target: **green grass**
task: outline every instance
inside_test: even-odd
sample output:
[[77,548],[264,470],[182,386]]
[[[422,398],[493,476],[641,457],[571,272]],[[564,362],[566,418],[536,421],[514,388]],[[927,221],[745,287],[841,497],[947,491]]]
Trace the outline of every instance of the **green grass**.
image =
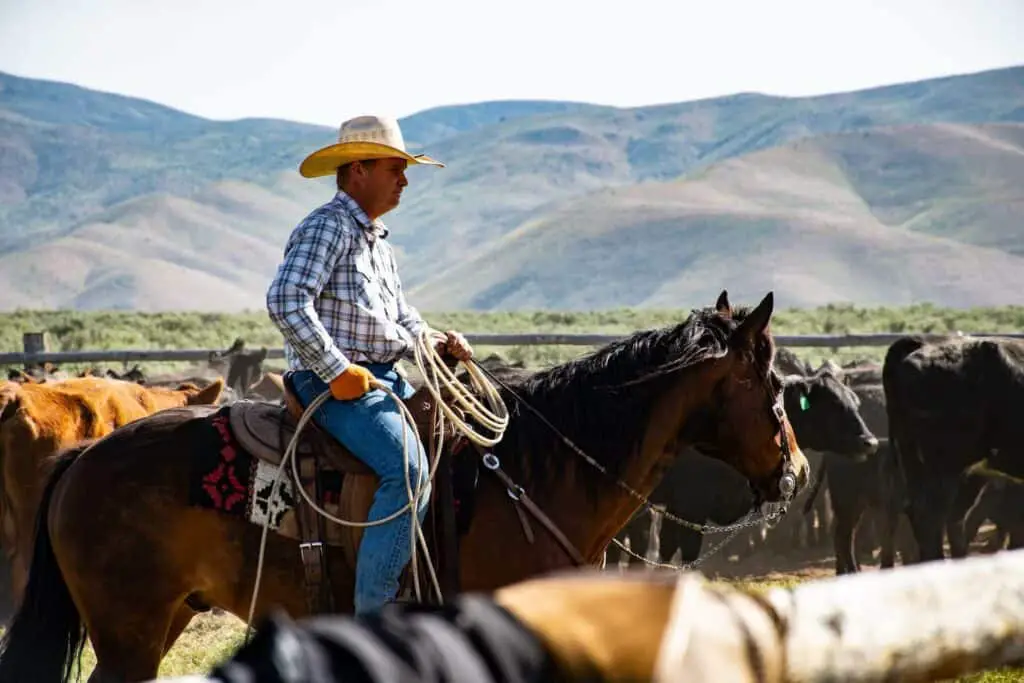
[[[19,311],[0,314],[0,351],[21,351],[23,332],[46,331],[50,351],[125,349],[227,348],[237,336],[245,339],[248,348],[282,346],[282,338],[263,311],[234,314],[111,312]],[[779,310],[773,318],[772,329],[776,335],[927,332],[1024,332],[1024,306],[963,309],[944,308],[928,304],[897,308],[832,305],[811,309]],[[620,309],[588,312],[456,312],[423,314],[432,326],[443,329],[454,328],[467,333],[518,333],[539,332],[623,334],[682,321],[688,310]],[[562,346],[516,346],[477,349],[482,356],[494,350],[513,360],[522,360],[533,368],[559,362],[588,351],[586,347]],[[797,348],[797,354],[816,364],[827,356],[843,361],[856,358],[882,359],[885,347],[841,348],[837,350]]]
[[[158,675],[163,678],[206,673],[219,663],[229,658],[243,642],[246,627],[242,621],[230,615],[213,616],[208,614],[195,617],[162,661]],[[80,671],[76,683],[84,683],[95,666],[96,660],[91,645],[87,643],[82,659]]]

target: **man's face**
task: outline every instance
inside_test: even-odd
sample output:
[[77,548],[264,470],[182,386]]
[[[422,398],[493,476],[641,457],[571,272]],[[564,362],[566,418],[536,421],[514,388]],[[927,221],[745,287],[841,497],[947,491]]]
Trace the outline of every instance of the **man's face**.
[[364,181],[364,193],[369,202],[373,205],[374,213],[379,216],[393,209],[398,206],[403,189],[408,184],[405,174],[408,162],[404,159],[398,158],[387,158],[378,160],[368,168]]

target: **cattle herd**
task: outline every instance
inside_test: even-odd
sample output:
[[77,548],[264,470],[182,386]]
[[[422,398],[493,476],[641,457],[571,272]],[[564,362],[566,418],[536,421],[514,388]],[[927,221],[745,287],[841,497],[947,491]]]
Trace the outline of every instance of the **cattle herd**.
[[[620,566],[639,560],[668,560],[678,551],[681,563],[708,562],[700,567],[710,574],[747,575],[813,566],[812,560],[831,555],[835,574],[857,573],[865,562],[884,568],[944,557],[964,557],[986,523],[991,524],[979,553],[1024,547],[1024,489],[1021,482],[1024,439],[1024,343],[1016,339],[953,337],[929,343],[910,335],[891,345],[883,363],[855,362],[841,367],[829,361],[815,371],[783,348],[775,361],[785,377],[785,406],[815,477],[777,524],[748,526],[719,548],[718,531],[705,535],[662,517],[663,509],[697,524],[732,525],[746,515],[753,501],[745,482],[733,469],[693,452],[684,452],[652,495],[653,511],[642,510],[620,534]],[[948,554],[943,551],[943,531],[949,543]]]
[[[744,478],[726,465],[685,448],[651,497],[651,508],[642,508],[609,548],[610,569],[644,561],[697,566],[710,575],[751,575],[796,571],[805,566],[842,574],[860,571],[862,564],[884,568],[944,557],[944,536],[952,558],[1024,545],[1024,429],[1024,341],[1001,338],[954,337],[928,342],[910,335],[890,346],[882,363],[862,361],[839,366],[830,360],[815,370],[787,349],[780,349],[775,362],[784,379],[784,405],[813,471],[812,482],[790,505],[787,513],[770,523],[743,524],[754,502]],[[207,366],[186,375],[146,377],[138,365],[122,373],[97,368],[81,373],[113,377],[147,385],[174,386],[186,380],[202,387],[219,375],[226,381],[219,403],[245,398],[278,402],[282,396],[280,370],[265,367],[267,349],[248,350],[239,338],[228,350],[212,353]],[[8,378],[16,382],[47,382],[66,376],[48,363],[42,367],[9,370]],[[480,362],[492,372],[524,373],[529,371],[493,355]],[[709,524],[705,534],[694,527]]]

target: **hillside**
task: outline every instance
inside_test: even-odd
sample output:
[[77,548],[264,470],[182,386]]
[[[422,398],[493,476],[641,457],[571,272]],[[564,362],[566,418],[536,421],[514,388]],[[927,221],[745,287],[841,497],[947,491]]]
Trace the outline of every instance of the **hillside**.
[[416,259],[404,268],[411,285],[417,283],[567,199],[607,187],[621,187],[644,181],[673,179],[717,161],[743,155],[810,136],[917,123],[952,122],[967,123],[1024,122],[1024,67],[840,94],[806,98],[782,98],[748,94],[671,105],[525,117],[473,130],[432,145],[431,152],[450,163],[448,169],[416,173],[413,190],[389,223],[396,228],[395,241]]
[[[992,258],[1022,254],[1011,222],[1020,215],[1021,184],[995,182],[1017,172],[1013,154],[996,155],[996,149],[1019,150],[1018,129],[988,127],[974,143],[964,131],[956,143],[981,155],[975,161],[958,152],[942,161],[927,136],[905,138],[908,124],[1024,122],[1024,67],[811,98],[780,98],[751,94],[672,105],[626,109],[562,102],[491,102],[429,110],[401,121],[408,141],[447,162],[446,169],[413,169],[404,205],[388,216],[407,287],[443,307],[503,301],[571,308],[582,296],[592,308],[616,305],[628,288],[615,250],[593,257],[609,261],[598,287],[582,261],[559,267],[559,285],[512,268],[505,258],[496,266],[493,255],[558,215],[578,226],[597,211],[591,204],[623,191],[627,197],[689,174],[707,173],[710,165],[809,138],[808,143],[846,139],[836,133],[884,129],[899,152],[886,158],[885,145],[849,146],[830,161],[854,195],[870,205],[879,226],[900,226],[920,241],[904,245],[916,249],[942,243],[948,251],[961,241],[998,252]],[[294,170],[306,152],[333,139],[334,129],[272,120],[210,121],[152,103],[72,86],[0,75],[0,285],[0,308],[42,306],[235,309],[262,306],[262,295],[288,233],[307,211],[330,196],[330,182],[302,180]],[[788,278],[819,292],[858,292],[837,281],[837,268],[809,269],[810,259],[796,259]],[[448,294],[461,283],[436,281],[438,274],[480,271],[481,263],[493,268],[471,293]],[[985,185],[986,203],[972,199],[973,178],[983,165],[993,180]],[[656,202],[634,216],[676,220]],[[936,293],[911,287],[886,301],[899,302],[906,296],[934,297]],[[707,263],[724,256],[709,241],[706,252],[689,254]],[[614,230],[615,219],[597,216],[594,231]],[[644,302],[654,295],[644,288],[625,298]],[[477,287],[485,279],[502,291],[487,293]],[[665,285],[669,294],[700,285]],[[955,300],[974,301],[968,285]],[[736,217],[718,212],[716,220],[729,222]],[[791,201],[804,201],[797,186]],[[800,298],[785,287],[780,296]]]
[[[336,129],[284,121],[253,119],[226,122],[209,120],[146,101],[87,89],[68,84],[22,78],[0,73],[0,247],[12,248],[47,240],[114,204],[147,194],[163,192],[188,197],[215,182],[234,179],[272,188],[282,172],[293,172],[305,153],[332,141]],[[511,101],[438,108],[401,121],[411,148],[514,116],[588,110],[588,104]]]
[[813,138],[718,163],[689,179],[602,190],[564,203],[531,220],[475,257],[410,290],[409,296],[428,310],[630,307],[667,307],[711,299],[724,287],[741,300],[754,300],[773,288],[786,306],[811,306],[844,300],[867,304],[903,304],[929,299],[953,306],[1024,302],[1024,124],[964,125],[938,124],[890,128]]

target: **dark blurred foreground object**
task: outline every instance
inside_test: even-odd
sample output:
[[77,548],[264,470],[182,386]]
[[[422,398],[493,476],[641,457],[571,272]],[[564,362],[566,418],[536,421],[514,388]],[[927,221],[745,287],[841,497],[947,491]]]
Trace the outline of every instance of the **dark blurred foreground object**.
[[446,607],[390,605],[374,618],[322,617],[294,623],[281,616],[264,624],[253,641],[208,677],[169,679],[178,683],[285,683],[410,682],[538,683],[651,681],[655,683],[876,683],[941,681],[992,668],[1024,665],[1024,549],[805,582],[792,588],[754,590],[708,580],[696,572],[635,571],[623,574],[586,570],[552,575],[511,585],[485,596],[468,594]]
[[552,663],[537,637],[500,606],[482,596],[466,595],[444,608],[409,604],[389,604],[378,614],[362,618],[316,617],[296,623],[280,612],[264,622],[250,642],[228,661],[213,670],[206,680],[227,683],[441,683],[464,681],[483,683],[532,683],[551,679]]

